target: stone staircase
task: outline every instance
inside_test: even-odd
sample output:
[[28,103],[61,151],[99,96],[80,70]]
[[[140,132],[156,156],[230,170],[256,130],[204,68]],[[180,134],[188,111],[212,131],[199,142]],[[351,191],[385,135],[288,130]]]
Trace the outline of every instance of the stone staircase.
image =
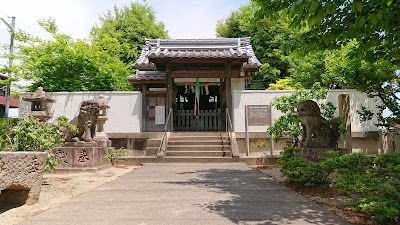
[[230,163],[234,162],[232,155],[229,137],[228,133],[220,132],[181,132],[177,133],[171,133],[169,138],[167,148],[163,160],[166,163],[179,162],[212,163]]

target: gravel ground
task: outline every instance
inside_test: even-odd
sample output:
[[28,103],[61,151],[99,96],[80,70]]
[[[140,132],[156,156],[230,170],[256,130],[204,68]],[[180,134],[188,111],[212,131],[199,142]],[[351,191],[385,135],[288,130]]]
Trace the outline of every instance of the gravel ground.
[[0,214],[0,225],[6,225],[16,224],[28,218],[60,204],[78,195],[91,190],[103,184],[111,181],[140,167],[137,166],[121,166],[111,167],[111,166],[96,172],[80,172],[58,173],[45,173],[40,195],[40,199],[39,203],[32,205],[25,205],[10,209]]

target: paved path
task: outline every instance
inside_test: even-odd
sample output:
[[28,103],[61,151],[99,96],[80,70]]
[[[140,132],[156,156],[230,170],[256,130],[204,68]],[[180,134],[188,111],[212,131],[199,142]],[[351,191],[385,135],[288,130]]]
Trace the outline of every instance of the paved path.
[[219,225],[232,224],[319,224],[323,225],[344,224],[348,223],[304,197],[243,164],[148,164],[139,169],[74,198],[67,202],[24,221],[23,224],[151,224],[182,224],[186,225],[195,224],[215,224]]

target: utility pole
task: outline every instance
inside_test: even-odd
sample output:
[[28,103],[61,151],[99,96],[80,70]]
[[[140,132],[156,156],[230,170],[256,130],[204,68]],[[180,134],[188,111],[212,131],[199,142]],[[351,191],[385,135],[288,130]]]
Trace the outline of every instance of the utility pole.
[[11,35],[10,46],[10,50],[9,67],[10,71],[8,73],[7,85],[6,94],[6,101],[4,117],[6,119],[8,119],[9,115],[10,100],[11,90],[11,77],[12,73],[11,71],[13,64],[12,58],[14,43],[14,38],[15,22],[15,18],[14,16],[12,17],[11,26],[2,18],[1,19],[6,25],[10,30]]

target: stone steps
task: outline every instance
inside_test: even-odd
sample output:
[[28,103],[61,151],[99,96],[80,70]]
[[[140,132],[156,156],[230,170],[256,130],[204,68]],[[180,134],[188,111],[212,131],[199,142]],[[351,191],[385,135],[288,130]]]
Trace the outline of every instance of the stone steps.
[[181,132],[177,133],[171,133],[165,154],[162,160],[163,162],[170,163],[176,162],[177,163],[228,163],[233,161],[230,144],[229,137],[227,133],[215,132]]
[[226,145],[230,145],[230,144],[229,140],[209,140],[205,141],[199,140],[170,140],[168,143],[168,145],[177,146],[181,145],[185,146],[190,145]]
[[163,160],[164,163],[230,163],[234,162],[233,158],[231,157],[211,157],[201,156],[197,157],[191,156],[192,157],[184,156],[177,156],[173,157],[164,157]]
[[229,139],[229,137],[227,136],[191,136],[187,135],[189,136],[173,136],[169,138],[169,141],[204,141],[228,141]]
[[216,151],[229,150],[230,148],[231,147],[227,145],[223,146],[225,145],[168,145],[167,150],[168,151],[200,151],[198,152],[207,151]]
[[188,156],[193,157],[191,156],[199,157],[203,156],[212,157],[231,157],[231,152],[229,151],[167,151],[166,154],[167,157],[172,156]]

